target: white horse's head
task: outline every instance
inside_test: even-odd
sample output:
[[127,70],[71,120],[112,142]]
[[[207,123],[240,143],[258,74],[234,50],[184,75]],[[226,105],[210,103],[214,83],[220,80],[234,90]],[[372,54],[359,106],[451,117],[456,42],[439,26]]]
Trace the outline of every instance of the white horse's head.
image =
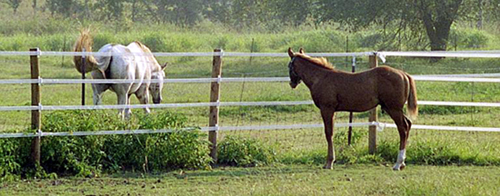
[[164,81],[165,76],[164,69],[166,68],[167,64],[166,62],[158,71],[155,71],[151,73],[151,79],[154,80],[158,80],[158,82],[152,82],[149,87],[149,91],[152,97],[153,101],[154,104],[158,104],[161,103],[162,99],[163,79]]

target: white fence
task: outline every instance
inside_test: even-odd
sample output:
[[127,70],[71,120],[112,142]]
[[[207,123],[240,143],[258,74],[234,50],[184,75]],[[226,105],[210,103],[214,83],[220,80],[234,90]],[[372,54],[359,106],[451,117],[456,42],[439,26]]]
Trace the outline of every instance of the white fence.
[[[27,110],[71,110],[141,108],[205,107],[214,106],[218,107],[231,106],[265,106],[314,104],[309,100],[302,101],[280,101],[258,102],[221,102],[189,103],[179,103],[136,105],[94,105],[90,106],[72,105],[55,106],[51,105],[46,106],[41,104],[37,106],[0,106],[0,111]],[[496,51],[492,52],[476,52],[379,52],[375,53],[371,52],[351,53],[307,53],[312,56],[335,57],[353,57],[353,66],[355,66],[355,58],[362,56],[376,55],[384,61],[388,57],[394,56],[415,57],[451,57],[474,58],[500,58],[500,52]],[[129,130],[86,132],[51,133],[39,131],[36,133],[4,133],[0,134],[0,138],[25,137],[60,136],[105,135],[114,134],[139,134],[171,132],[173,130]],[[421,81],[477,82],[500,83],[500,78],[490,78],[500,76],[500,74],[468,74],[466,75],[420,75],[414,76],[414,80]],[[0,84],[70,84],[93,83],[125,83],[136,82],[132,80],[104,80],[82,79],[49,79],[40,78],[36,79],[6,79],[0,80]],[[266,77],[244,78],[228,78],[221,77],[217,78],[199,78],[177,79],[167,79],[163,81],[166,83],[208,83],[215,82],[219,83],[230,82],[285,82],[290,80],[286,77]],[[288,57],[286,53],[241,53],[219,52],[210,52],[208,53],[152,53],[156,56],[189,56],[206,57],[213,56],[236,57]],[[323,124],[297,124],[295,125],[240,126],[234,127],[235,126],[221,127],[217,126],[207,127],[201,127],[202,131],[248,130],[294,129],[323,127]],[[54,52],[50,51],[44,52],[39,51],[23,52],[16,52],[2,51],[0,56],[14,56],[18,55],[27,56],[61,56],[92,55],[96,56],[109,55],[93,52]],[[413,129],[453,130],[456,131],[477,131],[500,132],[500,128],[486,127],[464,127],[442,126],[414,125]],[[430,101],[419,101],[418,105],[461,106],[492,107],[500,107],[500,103],[460,102]],[[378,122],[369,122],[365,123],[336,123],[335,127],[360,126],[376,126],[380,130],[386,127],[395,127],[395,125]]]

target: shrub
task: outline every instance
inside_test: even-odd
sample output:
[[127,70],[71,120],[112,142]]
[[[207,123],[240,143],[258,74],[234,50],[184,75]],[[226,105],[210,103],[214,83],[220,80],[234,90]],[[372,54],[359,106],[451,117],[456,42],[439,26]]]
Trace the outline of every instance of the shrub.
[[17,178],[17,176],[13,174],[19,173],[21,169],[21,164],[20,166],[19,159],[17,150],[19,146],[16,140],[10,139],[1,139],[0,142],[0,181],[11,180]]
[[68,37],[64,35],[54,35],[50,36],[44,36],[43,39],[44,42],[40,47],[41,50],[52,51],[69,51],[73,49],[72,46],[73,45],[75,40],[74,40],[70,37]]
[[144,44],[148,47],[149,47],[152,52],[165,52],[170,51],[166,46],[165,37],[161,34],[156,34],[152,33],[147,35],[140,41]]
[[188,130],[179,130],[185,126],[186,117],[162,111],[157,114],[143,115],[136,115],[127,121],[122,121],[113,111],[60,111],[45,114],[43,118],[43,132],[64,132],[114,130],[155,129],[174,129],[171,133],[146,134],[142,135],[114,135],[92,136],[73,136],[63,137],[55,136],[43,137],[41,143],[41,160],[39,169],[25,169],[33,167],[29,161],[31,142],[32,138],[8,139],[0,139],[0,175],[0,179],[10,179],[14,176],[25,175],[29,176],[50,177],[56,174],[83,176],[96,176],[103,171],[136,170],[146,172],[154,170],[159,171],[181,168],[192,169],[207,169],[212,160],[209,156],[208,141],[201,139],[203,134],[196,129]]
[[308,31],[300,32],[296,34],[291,34],[283,37],[283,41],[280,45],[286,47],[279,51],[286,51],[287,47],[298,48],[303,47],[306,53],[319,52],[338,52],[345,51],[345,37],[342,33],[338,31],[328,30],[316,30],[312,31]]
[[265,165],[274,162],[276,153],[272,147],[267,146],[255,139],[245,138],[233,136],[228,136],[218,144],[218,163],[221,164],[235,166],[254,166]]
[[480,48],[485,47],[488,43],[490,39],[490,36],[485,32],[480,30],[474,29],[468,29],[460,30],[452,29],[452,30],[449,37],[449,46],[452,47],[456,46],[460,48]]
[[[93,45],[93,50],[97,51],[98,50],[103,46],[107,44],[114,43],[116,43],[116,37],[111,34],[107,33],[96,33],[92,35],[94,44]],[[70,41],[73,42],[77,39],[75,38],[75,40]],[[122,42],[121,44],[123,44]]]

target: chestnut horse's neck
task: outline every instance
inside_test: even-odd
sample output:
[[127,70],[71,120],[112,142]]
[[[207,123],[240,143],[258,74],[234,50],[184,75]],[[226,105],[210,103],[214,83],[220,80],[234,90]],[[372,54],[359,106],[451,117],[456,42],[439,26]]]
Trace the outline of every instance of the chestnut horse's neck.
[[310,88],[319,82],[324,76],[330,74],[338,72],[331,67],[327,67],[326,65],[320,65],[307,59],[299,57],[295,57],[296,59],[294,65],[294,69],[295,71],[306,85]]

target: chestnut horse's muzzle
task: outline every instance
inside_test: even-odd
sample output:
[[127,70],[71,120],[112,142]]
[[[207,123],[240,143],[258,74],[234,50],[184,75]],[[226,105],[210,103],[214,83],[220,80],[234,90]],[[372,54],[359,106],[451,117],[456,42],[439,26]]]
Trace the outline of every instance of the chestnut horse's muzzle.
[[293,57],[291,61],[290,61],[288,65],[289,71],[290,82],[289,83],[291,87],[291,88],[295,88],[300,84],[301,80],[301,79],[297,73],[296,73],[294,69],[294,65],[295,57]]
[[297,87],[300,82],[298,83],[297,83],[290,81],[289,84],[291,87],[292,89],[293,87],[293,89]]

